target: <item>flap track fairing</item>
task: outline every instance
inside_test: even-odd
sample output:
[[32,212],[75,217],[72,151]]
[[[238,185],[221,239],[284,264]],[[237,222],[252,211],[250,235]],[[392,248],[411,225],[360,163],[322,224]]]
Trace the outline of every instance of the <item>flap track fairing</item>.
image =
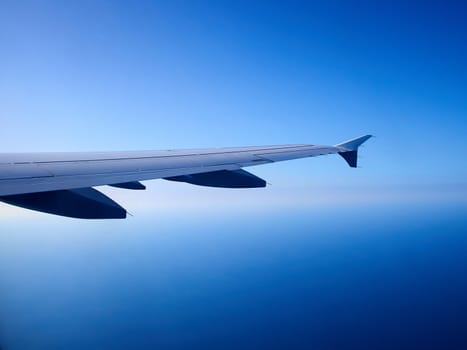
[[13,195],[0,197],[0,201],[16,206],[28,209],[46,213],[75,218],[86,219],[121,219],[126,218],[127,211],[117,203],[102,193],[93,188],[81,188],[83,189],[61,190]]
[[211,187],[228,188],[255,188],[266,187],[266,181],[242,169],[230,171],[226,170],[179,176],[164,178],[170,181],[184,182],[196,185]]

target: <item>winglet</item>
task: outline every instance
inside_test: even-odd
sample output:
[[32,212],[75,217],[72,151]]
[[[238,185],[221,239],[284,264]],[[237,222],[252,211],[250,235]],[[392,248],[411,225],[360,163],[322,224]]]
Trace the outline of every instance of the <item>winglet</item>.
[[371,135],[365,135],[360,137],[359,137],[337,144],[333,147],[339,148],[341,150],[337,154],[341,155],[350,167],[356,168],[357,166],[358,147],[373,136]]

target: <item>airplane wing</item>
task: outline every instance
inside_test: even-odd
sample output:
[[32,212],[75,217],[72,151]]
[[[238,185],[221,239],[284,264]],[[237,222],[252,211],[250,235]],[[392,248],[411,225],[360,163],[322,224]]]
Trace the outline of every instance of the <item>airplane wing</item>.
[[125,218],[127,213],[125,209],[93,187],[105,185],[134,190],[141,190],[146,188],[140,181],[155,179],[162,179],[212,187],[237,188],[246,188],[265,187],[267,182],[241,168],[252,166],[301,158],[332,154],[338,154],[343,157],[350,167],[356,167],[358,147],[372,136],[366,135],[332,146],[309,145],[305,144],[273,146],[178,150],[119,152],[0,154],[0,201],[13,205],[33,210],[69,217],[91,219]]

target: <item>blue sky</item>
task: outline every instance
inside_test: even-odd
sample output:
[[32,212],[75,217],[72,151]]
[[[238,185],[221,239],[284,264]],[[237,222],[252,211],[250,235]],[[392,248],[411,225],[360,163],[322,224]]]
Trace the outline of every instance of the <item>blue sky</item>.
[[[438,196],[463,196],[466,191],[467,165],[465,161],[467,122],[467,67],[465,6],[456,2],[351,2],[153,1],[85,1],[73,2],[51,1],[2,1],[0,5],[1,64],[0,69],[0,143],[3,152],[43,151],[154,149],[298,143],[332,144],[369,132],[377,136],[363,149],[360,170],[348,169],[339,157],[305,160],[252,169],[288,194],[292,202],[298,193],[347,186],[359,193],[394,192],[394,188],[411,199],[414,193],[429,191],[435,200]],[[200,191],[178,184],[169,188],[174,191]]]
[[93,221],[66,219],[0,204],[0,344],[4,349],[201,348],[366,348],[465,348],[467,296],[466,272],[467,152],[467,8],[461,1],[122,1],[114,0],[44,1],[0,0],[0,152],[127,150],[307,143],[334,144],[366,133],[377,135],[362,147],[359,169],[350,169],[339,156],[320,157],[248,168],[272,184],[265,189],[235,190],[206,188],[160,180],[147,183],[148,191],[130,191],[105,187],[101,189],[135,215],[123,221]]

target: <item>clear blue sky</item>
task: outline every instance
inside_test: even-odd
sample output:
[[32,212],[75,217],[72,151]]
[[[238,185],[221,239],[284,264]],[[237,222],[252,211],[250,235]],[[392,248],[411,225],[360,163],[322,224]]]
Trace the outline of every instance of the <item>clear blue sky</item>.
[[0,6],[0,120],[0,143],[2,151],[40,151],[153,149],[297,143],[331,144],[362,134],[371,133],[378,136],[363,149],[362,170],[347,169],[339,157],[301,161],[255,169],[256,173],[276,184],[352,184],[378,186],[423,184],[457,192],[466,191],[467,165],[465,154],[467,150],[467,37],[466,6],[459,2],[351,2],[343,1],[315,2],[289,1],[283,2],[263,1],[1,1]]
[[366,133],[377,135],[362,148],[361,169],[350,169],[339,156],[305,159],[247,169],[273,183],[265,189],[240,191],[199,187],[160,180],[149,182],[147,192],[105,188],[101,189],[136,216],[122,221],[83,221],[42,214],[0,204],[0,346],[4,349],[273,349],[335,349],[466,348],[467,308],[467,64],[467,1],[233,1],[0,0],[0,152],[155,149],[301,143],[333,144]]

